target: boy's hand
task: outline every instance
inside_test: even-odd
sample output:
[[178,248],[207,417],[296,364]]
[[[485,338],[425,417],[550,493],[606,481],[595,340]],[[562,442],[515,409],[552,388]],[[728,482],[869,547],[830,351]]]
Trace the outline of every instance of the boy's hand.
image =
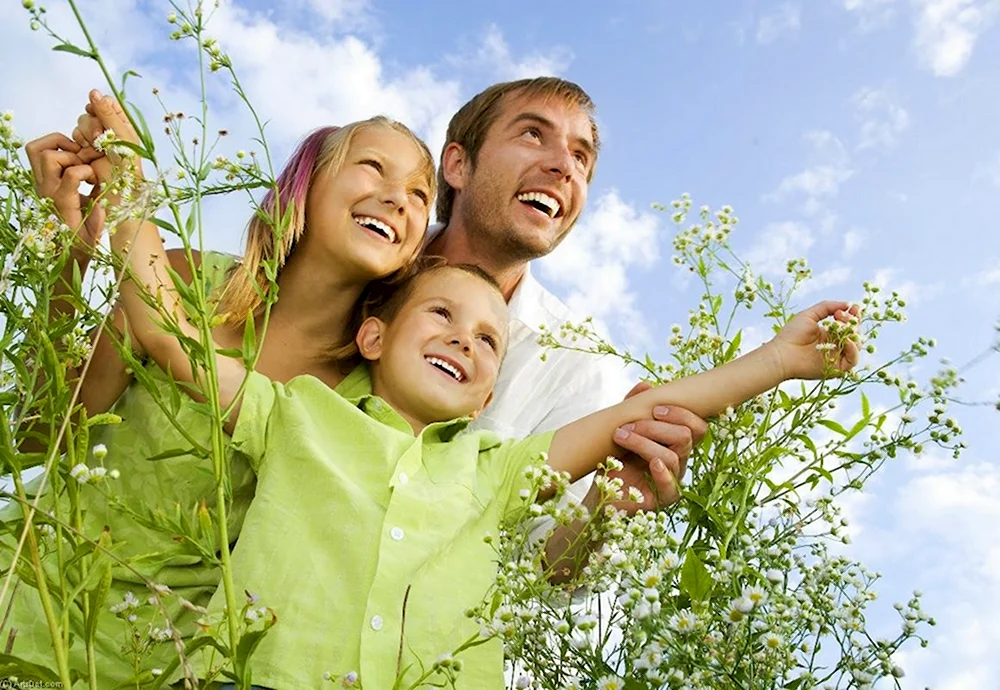
[[828,330],[819,323],[830,317],[847,326],[858,319],[860,311],[857,305],[835,301],[823,301],[798,314],[787,323],[769,344],[776,354],[783,379],[817,379],[833,373],[844,373],[856,366],[860,355],[855,333],[841,339],[832,339]]

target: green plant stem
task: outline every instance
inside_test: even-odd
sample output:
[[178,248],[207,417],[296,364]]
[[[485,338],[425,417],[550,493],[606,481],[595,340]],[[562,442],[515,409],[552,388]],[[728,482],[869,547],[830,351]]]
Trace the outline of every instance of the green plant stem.
[[[25,529],[32,563],[36,576],[39,595],[49,630],[56,659],[57,667],[60,680],[65,688],[72,688],[68,656],[68,650],[63,642],[60,628],[49,591],[45,572],[42,565],[35,533],[29,523]],[[27,501],[22,480],[19,473],[15,472],[13,476],[16,493],[22,501],[22,510]]]

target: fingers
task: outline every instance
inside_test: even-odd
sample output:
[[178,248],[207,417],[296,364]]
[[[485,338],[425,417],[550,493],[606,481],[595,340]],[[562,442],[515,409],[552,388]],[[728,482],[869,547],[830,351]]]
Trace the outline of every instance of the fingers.
[[131,125],[120,104],[112,96],[102,96],[97,89],[90,91],[90,104],[93,108],[94,113],[103,129],[112,129],[118,137],[133,143],[137,143],[137,137]]
[[40,166],[42,153],[46,151],[59,150],[75,153],[80,150],[80,146],[73,140],[60,133],[51,133],[29,142],[24,146],[34,176],[37,181],[42,173]]
[[708,429],[708,423],[703,419],[686,409],[674,406],[658,406],[653,409],[655,419],[672,424],[686,427],[689,431],[693,444],[699,443],[704,437]]
[[846,311],[852,306],[848,303],[839,301],[827,300],[818,303],[801,312],[817,322],[819,322],[831,316],[835,316],[838,311]]
[[648,382],[644,381],[640,381],[626,394],[625,399],[630,398],[654,387]]
[[36,188],[40,195],[51,198],[61,185],[61,180],[65,170],[72,166],[80,165],[82,161],[77,154],[73,152],[53,149],[39,151],[36,161],[37,170],[35,177]]
[[614,440],[618,445],[638,455],[649,462],[658,457],[662,457],[668,449],[680,456],[687,457],[693,448],[693,439],[691,431],[688,427],[656,420],[641,420],[624,426],[616,432]]
[[78,155],[83,163],[89,164],[105,155],[89,146],[86,146],[79,151]]
[[655,485],[658,502],[657,507],[666,507],[675,503],[680,499],[680,483],[686,470],[686,461],[682,461],[675,455],[669,453],[666,457],[653,461],[650,465],[650,474]]

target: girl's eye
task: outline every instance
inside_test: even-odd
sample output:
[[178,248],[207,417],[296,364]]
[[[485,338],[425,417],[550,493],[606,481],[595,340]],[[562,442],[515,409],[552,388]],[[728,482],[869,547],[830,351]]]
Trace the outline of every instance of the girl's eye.
[[429,195],[424,191],[420,189],[415,189],[412,193],[420,200],[422,204],[426,205],[429,201]]
[[367,165],[373,168],[381,174],[383,171],[383,167],[381,163],[375,160],[371,159],[367,159],[360,162],[363,165]]
[[450,311],[446,307],[440,306],[431,308],[431,312],[435,314],[439,315],[446,319],[450,320]]

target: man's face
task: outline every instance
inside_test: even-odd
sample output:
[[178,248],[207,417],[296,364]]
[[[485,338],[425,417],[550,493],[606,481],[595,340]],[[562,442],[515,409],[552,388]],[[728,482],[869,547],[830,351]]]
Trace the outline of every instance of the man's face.
[[596,158],[590,119],[582,109],[561,99],[525,96],[514,93],[505,96],[499,116],[489,129],[474,166],[466,159],[457,191],[454,213],[460,213],[470,238],[481,238],[488,242],[490,252],[500,260],[526,261],[547,255],[561,242],[578,218],[586,202],[589,176]]

